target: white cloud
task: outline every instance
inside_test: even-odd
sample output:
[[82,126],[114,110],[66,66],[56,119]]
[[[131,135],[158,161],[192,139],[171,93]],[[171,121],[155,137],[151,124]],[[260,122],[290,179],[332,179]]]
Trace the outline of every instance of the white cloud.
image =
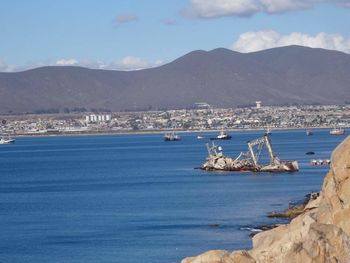
[[153,62],[148,61],[138,57],[132,56],[127,56],[115,62],[107,62],[99,60],[98,61],[85,59],[85,60],[67,59],[68,60],[63,59],[56,61],[55,65],[66,66],[78,66],[96,69],[117,70],[127,71],[144,69],[149,68],[155,67],[164,64],[163,61],[158,60]]
[[350,53],[350,39],[345,39],[342,35],[338,34],[329,34],[322,32],[314,36],[295,32],[288,35],[282,35],[275,31],[271,30],[261,30],[263,31],[251,32],[247,32],[240,35],[238,40],[233,44],[232,49],[237,51],[244,52],[252,52],[270,48],[292,45],[297,45],[310,47],[317,48],[321,48],[340,51]]
[[15,65],[7,64],[6,62],[0,61],[0,72],[11,72],[16,71],[17,67]]
[[191,11],[197,16],[203,18],[210,18],[223,16],[240,15],[248,15],[256,12],[259,10],[259,6],[255,0],[191,0]]
[[69,59],[61,59],[56,61],[55,64],[59,66],[70,66],[77,65],[79,63],[76,59],[72,59],[73,58]]
[[261,12],[270,14],[307,9],[311,8],[318,4],[325,3],[334,4],[339,7],[350,8],[350,0],[190,0],[190,4],[187,13],[190,13],[194,16],[201,18],[213,18],[225,16],[246,16]]
[[162,61],[158,60],[154,62],[150,62],[145,60],[138,57],[130,56],[126,56],[118,62],[113,65],[109,65],[116,69],[121,70],[138,70],[143,69],[150,68],[162,65],[163,63]]
[[126,71],[137,70],[160,66],[165,63],[160,60],[152,61],[148,61],[137,57],[131,56],[127,56],[116,62],[106,62],[99,60],[89,60],[87,59],[79,61],[73,58],[69,59],[60,59],[54,62],[50,62],[42,63],[44,62],[29,63],[19,66],[7,64],[7,63],[0,61],[0,72],[15,72],[22,71],[39,67],[50,66],[78,66],[95,69],[118,70]]
[[139,69],[148,67],[148,65],[149,65],[147,61],[141,59],[141,58],[130,56],[126,56],[128,57],[124,57],[119,63],[120,65],[126,69]]

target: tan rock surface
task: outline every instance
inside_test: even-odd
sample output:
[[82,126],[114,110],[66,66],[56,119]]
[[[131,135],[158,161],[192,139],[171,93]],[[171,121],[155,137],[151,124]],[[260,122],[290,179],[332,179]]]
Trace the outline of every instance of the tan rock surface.
[[206,252],[196,257],[190,257],[185,259],[180,262],[183,263],[256,263],[256,261],[250,256],[248,252],[244,251],[236,251],[232,253],[229,252],[224,250],[213,250]]
[[334,150],[331,160],[331,168],[324,180],[323,186],[319,197],[307,205],[304,213],[293,219],[289,224],[280,226],[271,230],[260,233],[254,236],[253,241],[253,249],[249,251],[239,251],[231,253],[226,251],[210,251],[196,257],[183,259],[182,263],[301,263],[350,263],[350,137],[348,137]]

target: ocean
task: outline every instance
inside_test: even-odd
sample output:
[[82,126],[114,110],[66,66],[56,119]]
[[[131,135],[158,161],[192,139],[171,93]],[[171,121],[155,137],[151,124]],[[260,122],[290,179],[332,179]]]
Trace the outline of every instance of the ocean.
[[[336,145],[343,140],[345,136],[329,136],[329,130],[314,130],[314,136],[305,136],[305,130],[274,130],[271,137],[274,150],[280,159],[299,160],[300,172],[292,173],[209,172],[193,169],[204,163],[207,153],[205,144],[214,133],[201,133],[208,139],[198,140],[195,133],[181,133],[182,141],[164,143],[162,134],[47,137],[19,137],[14,145],[0,145],[0,262],[57,263],[65,262],[80,263],[110,262],[131,263],[167,263],[180,262],[183,257],[195,255],[213,249],[247,249],[251,247],[250,229],[265,224],[281,223],[281,219],[266,218],[268,212],[284,210],[290,202],[302,200],[305,195],[321,188],[323,179],[329,167],[325,166],[310,166],[310,159],[327,159]],[[223,147],[225,155],[235,156],[246,149],[246,141],[262,136],[263,131],[231,132],[232,140],[216,142]],[[314,151],[316,155],[305,155],[310,151]]]

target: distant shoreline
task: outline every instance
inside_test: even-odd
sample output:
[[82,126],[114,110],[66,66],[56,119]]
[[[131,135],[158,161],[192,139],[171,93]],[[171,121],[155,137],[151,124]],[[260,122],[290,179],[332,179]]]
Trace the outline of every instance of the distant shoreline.
[[[174,130],[168,129],[170,130],[149,130],[127,131],[110,131],[93,132],[95,131],[88,132],[64,133],[66,132],[60,133],[48,133],[36,134],[38,133],[30,134],[18,134],[11,135],[9,136],[17,138],[32,137],[55,137],[78,136],[96,136],[119,135],[131,135],[154,134],[163,134],[167,132],[173,131],[184,134],[189,133],[211,133],[218,132],[222,129],[197,130]],[[308,130],[306,129],[319,130],[331,129],[334,127],[311,127],[313,128],[307,127],[302,128],[300,127],[289,127],[287,128],[276,128],[272,129],[272,134],[274,130],[275,131],[296,130]],[[235,132],[256,131],[264,131],[264,128],[245,128],[239,129],[226,129],[227,132]],[[346,129],[350,127],[344,127]]]

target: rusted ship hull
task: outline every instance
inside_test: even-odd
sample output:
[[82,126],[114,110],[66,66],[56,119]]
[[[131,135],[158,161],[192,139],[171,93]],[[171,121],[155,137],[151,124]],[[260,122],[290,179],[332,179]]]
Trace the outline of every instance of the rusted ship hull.
[[269,165],[261,167],[260,171],[263,172],[294,172],[299,171],[299,167],[298,162],[294,161],[290,162],[288,161],[284,161],[279,164],[273,165]]
[[258,171],[258,168],[247,161],[245,160],[234,160],[230,158],[226,157],[219,157],[221,158],[212,159],[208,159],[206,163],[203,164],[201,168],[202,170],[211,171]]
[[218,161],[214,163],[208,162],[204,163],[201,168],[202,170],[209,171],[238,171],[245,172],[243,171],[258,172],[294,172],[299,171],[299,167],[297,162],[284,162],[278,165],[255,165],[247,162],[245,163],[235,161],[231,163],[230,162],[226,162],[224,163],[218,160]]
[[[213,143],[211,147],[207,144],[208,153],[208,157],[206,162],[202,165],[201,169],[208,171],[239,171],[262,172],[295,172],[299,170],[299,166],[297,161],[283,161],[276,157],[273,152],[270,140],[267,134],[261,138],[248,142],[248,153],[242,153],[235,159],[228,157],[224,156],[222,151],[222,147],[217,146]],[[261,151],[264,146],[266,147],[270,158],[270,164],[259,164],[259,159]],[[253,146],[258,147],[258,152],[256,153]],[[246,158],[241,158],[244,156]]]

